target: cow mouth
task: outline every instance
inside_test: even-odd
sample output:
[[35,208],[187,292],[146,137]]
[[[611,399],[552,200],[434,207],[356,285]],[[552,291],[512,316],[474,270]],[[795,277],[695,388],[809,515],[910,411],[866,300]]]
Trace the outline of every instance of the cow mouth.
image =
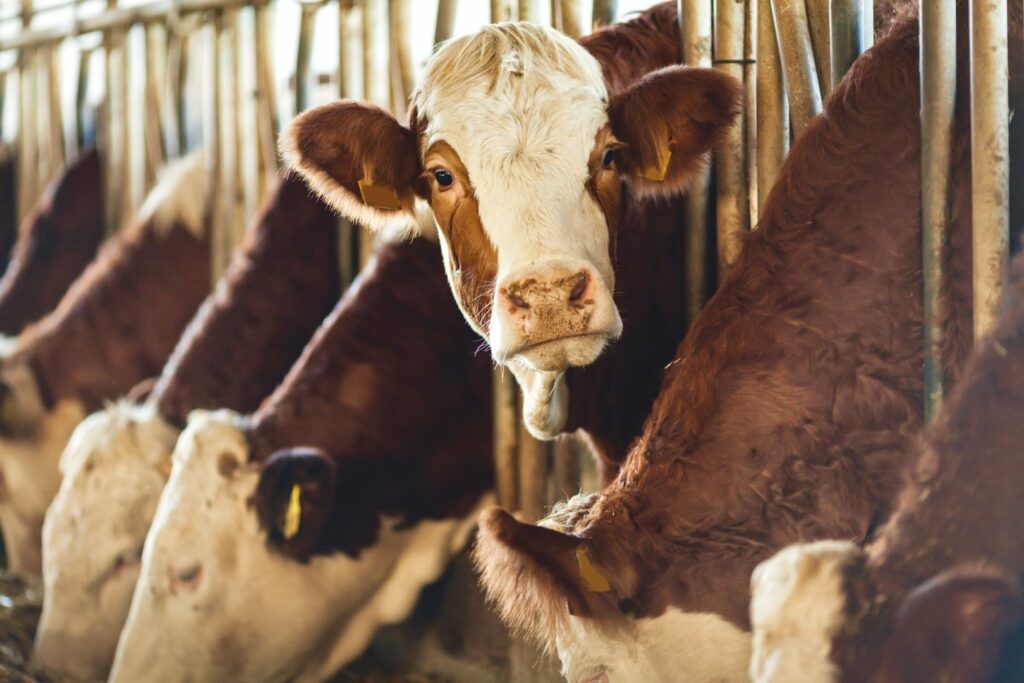
[[588,365],[595,361],[612,338],[609,334],[601,332],[590,332],[590,333],[571,335],[524,345],[507,353],[505,357],[533,370],[544,372],[559,372],[571,367],[580,367]]

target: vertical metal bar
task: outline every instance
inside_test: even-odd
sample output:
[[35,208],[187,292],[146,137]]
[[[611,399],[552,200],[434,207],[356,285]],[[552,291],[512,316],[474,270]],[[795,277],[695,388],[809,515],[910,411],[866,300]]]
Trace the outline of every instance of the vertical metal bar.
[[388,5],[390,60],[390,71],[392,91],[393,112],[398,116],[403,116],[407,110],[413,87],[413,75],[409,25],[410,21],[410,6],[408,0],[389,0]]
[[809,31],[820,91],[823,99],[828,95],[834,85],[831,75],[830,57],[831,53],[830,40],[831,33],[830,24],[830,0],[806,0],[806,12]]
[[573,38],[579,38],[582,34],[582,9],[581,0],[560,0],[561,8],[560,14],[561,24],[559,28],[565,34]]
[[65,158],[63,115],[60,81],[60,43],[45,48],[47,58],[46,73],[47,124],[48,132],[47,148],[49,154],[48,165],[45,176],[42,180],[45,184],[53,174],[63,165]]
[[[126,56],[126,28],[120,27],[105,31],[104,38],[106,53],[106,90],[105,94],[107,143],[107,171],[106,176],[109,201],[107,205],[108,222],[106,227],[111,231],[118,230],[126,214],[130,213],[131,191],[129,158],[130,140],[127,106],[128,100],[128,62]],[[108,9],[116,8],[118,0],[107,0]]]
[[535,0],[518,0],[518,12],[517,17],[519,21],[527,21],[537,23],[541,23],[539,8],[539,3]]
[[204,117],[206,128],[204,132],[204,143],[211,157],[211,162],[213,185],[211,193],[211,282],[216,282],[222,273],[228,258],[223,237],[225,228],[223,211],[219,210],[224,195],[223,180],[223,135],[224,129],[221,123],[222,97],[221,38],[223,23],[222,12],[213,12],[206,34],[209,51],[207,62],[209,69],[207,108]]
[[614,22],[618,13],[618,0],[593,0],[592,23],[594,27],[607,25]]
[[261,152],[259,156],[261,167],[261,176],[265,179],[261,188],[261,194],[265,192],[267,179],[275,174],[277,169],[276,138],[277,140],[278,113],[276,105],[276,92],[273,84],[271,62],[272,57],[269,42],[268,24],[269,20],[267,4],[263,4],[255,6],[254,29],[254,39],[257,98],[258,135]]
[[758,4],[757,0],[749,0],[744,3],[745,11],[743,80],[745,89],[746,105],[743,112],[745,129],[744,151],[745,163],[745,204],[747,212],[746,221],[747,230],[752,229],[757,224],[759,203],[757,164],[758,135],[757,120],[758,101],[757,96],[757,58]]
[[[723,143],[714,155],[714,168],[716,183],[716,199],[718,263],[719,282],[738,258],[742,243],[741,236],[748,231],[747,192],[745,177],[745,118],[729,130]],[[743,82],[745,15],[743,4],[730,0],[716,0],[714,33],[715,39],[715,68]]]
[[[386,0],[359,0],[362,10],[361,17],[364,99],[385,108],[390,108],[390,96],[388,63],[387,9],[384,4]],[[364,227],[360,232],[359,241],[360,265],[365,266],[375,248],[375,236]]]
[[556,502],[574,495],[580,491],[580,467],[578,450],[576,444],[577,438],[573,435],[564,435],[554,441],[552,447],[552,456],[554,475],[554,482],[555,494],[550,502]]
[[971,0],[971,45],[972,197],[974,305],[974,336],[978,340],[994,325],[1002,288],[1003,272],[1008,256],[1009,216],[1008,205],[1009,169],[1007,0]]
[[157,170],[163,165],[166,159],[166,153],[161,122],[162,103],[161,94],[165,91],[164,78],[166,71],[161,55],[166,54],[166,50],[161,51],[156,36],[157,26],[152,24],[144,27],[146,67],[145,77],[146,81],[145,88],[144,126],[145,144],[145,174],[143,191],[147,190],[155,184]]
[[[352,0],[339,0],[338,15],[339,24],[338,29],[339,50],[338,61],[338,95],[342,98],[350,98],[354,96],[350,75],[350,70],[353,63],[351,56],[356,41],[351,29],[352,9]],[[359,263],[355,240],[358,234],[358,227],[347,219],[338,217],[338,249],[339,269],[342,286],[347,288],[358,272]]]
[[310,65],[312,49],[312,41],[316,15],[321,6],[317,3],[302,3],[301,8],[301,15],[296,57],[295,75],[295,105],[294,114],[297,115],[310,107]]
[[[496,23],[516,20],[513,9],[512,0],[490,0],[490,15],[491,23]],[[552,0],[553,3],[557,3],[560,0]]]
[[516,384],[510,373],[498,365],[492,372],[493,409],[493,440],[496,482],[498,504],[510,510],[519,509],[518,484],[518,469]]
[[186,149],[182,96],[187,77],[188,45],[188,37],[180,27],[172,24],[169,27],[167,54],[167,76],[165,81],[166,93],[162,115],[164,123],[166,155],[170,158],[175,158],[183,155]]
[[924,360],[925,380],[925,415],[927,421],[936,414],[944,394],[944,380],[939,342],[941,337],[939,318],[941,303],[940,293],[944,269],[942,254],[948,238],[948,188],[956,89],[956,8],[954,3],[925,3],[920,7],[921,111],[922,139],[921,151],[922,177]]
[[[692,322],[700,312],[708,295],[707,288],[708,281],[707,264],[709,251],[708,236],[708,212],[710,180],[710,171],[704,170],[694,181],[685,203],[685,290],[687,319]],[[692,67],[710,68],[712,64],[712,0],[678,0],[677,7],[680,23],[681,53],[685,64]]]
[[805,127],[822,109],[822,99],[812,49],[807,17],[803,0],[771,0],[774,22],[778,34],[781,58],[784,68],[794,137],[799,136]]
[[458,0],[439,0],[437,15],[435,26],[434,43],[436,45],[451,38],[454,28],[456,12],[458,7]]
[[[22,49],[18,56],[19,96],[18,131],[18,182],[17,186],[18,204],[17,216],[19,225],[24,225],[24,220],[36,199],[36,157],[37,153],[34,98],[34,70],[35,54],[34,50]],[[33,8],[32,0],[21,0],[21,26],[23,30],[29,29]]]
[[79,150],[87,145],[87,136],[85,125],[91,62],[94,50],[90,48],[83,48],[79,50],[74,112],[75,144]]
[[868,42],[864,33],[863,0],[831,0],[831,81],[834,87],[844,76],[858,56],[867,48]]
[[769,191],[773,186],[788,151],[789,135],[789,115],[785,81],[774,23],[769,0],[758,0],[757,89],[757,157],[758,215],[760,216]]
[[549,443],[537,440],[528,432],[524,420],[519,421],[519,510],[526,521],[533,522],[540,519],[544,513],[549,467]]

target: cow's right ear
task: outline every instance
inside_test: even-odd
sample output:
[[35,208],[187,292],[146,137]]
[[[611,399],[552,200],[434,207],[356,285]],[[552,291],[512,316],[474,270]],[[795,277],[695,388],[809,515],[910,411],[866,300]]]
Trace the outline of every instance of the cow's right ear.
[[257,516],[272,548],[301,561],[305,561],[320,548],[325,528],[331,516],[337,477],[337,467],[331,458],[318,449],[294,448],[276,452],[264,463],[256,490],[255,501]]
[[348,100],[343,100],[308,110],[295,118],[281,134],[280,147],[286,165],[304,178],[312,189],[343,216],[375,231],[386,233],[415,233],[423,230],[416,211],[416,198],[426,196],[415,133],[382,109],[370,104]]

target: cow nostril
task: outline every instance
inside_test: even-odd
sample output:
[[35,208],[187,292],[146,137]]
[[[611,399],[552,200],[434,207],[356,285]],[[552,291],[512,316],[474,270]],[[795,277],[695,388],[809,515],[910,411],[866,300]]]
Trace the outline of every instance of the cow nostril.
[[509,295],[509,299],[514,306],[521,309],[529,309],[529,305],[522,297],[515,295]]
[[569,301],[574,303],[581,299],[586,289],[588,282],[588,277],[586,272],[581,272],[577,277],[577,279],[569,296]]

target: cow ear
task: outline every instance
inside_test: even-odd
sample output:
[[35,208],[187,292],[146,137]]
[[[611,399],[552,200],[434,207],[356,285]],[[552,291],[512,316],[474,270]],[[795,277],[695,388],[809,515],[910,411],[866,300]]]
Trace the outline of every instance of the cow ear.
[[366,103],[344,100],[308,110],[295,118],[281,134],[280,147],[286,165],[305,179],[311,188],[342,215],[375,231],[387,233],[413,233],[423,230],[417,217],[416,198],[425,197],[415,133],[382,109]]
[[683,191],[707,161],[707,154],[731,127],[741,110],[741,86],[734,78],[715,70],[672,66],[652,72],[612,99],[609,105],[609,117],[613,133],[625,145],[616,152],[618,168],[626,175],[634,189],[642,194],[673,194]]
[[958,683],[988,680],[996,670],[1004,640],[1022,617],[1022,600],[1017,580],[1008,573],[989,567],[975,565],[955,568],[938,576],[915,589],[900,608],[893,631],[884,649],[878,679],[887,683],[934,680]]
[[257,487],[255,501],[258,519],[267,536],[268,543],[276,550],[301,561],[307,560],[319,547],[331,514],[337,477],[337,469],[331,458],[317,449],[296,448],[276,452],[264,464]]
[[579,538],[543,527],[519,522],[502,509],[494,508],[482,514],[473,556],[488,600],[494,605],[505,622],[515,631],[532,637],[548,651],[553,653],[555,637],[565,626],[569,616],[596,618],[607,610],[607,602],[612,590],[607,578]]

